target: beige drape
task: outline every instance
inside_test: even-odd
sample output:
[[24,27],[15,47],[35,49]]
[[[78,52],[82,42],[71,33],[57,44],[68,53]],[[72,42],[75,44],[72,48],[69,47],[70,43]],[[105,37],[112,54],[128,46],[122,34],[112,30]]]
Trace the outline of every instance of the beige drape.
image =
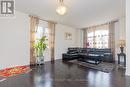
[[83,47],[86,48],[87,46],[87,29],[83,29]]
[[[110,47],[113,54],[114,55],[115,55],[115,26],[115,22],[111,22],[110,24],[109,22],[109,49]],[[113,55],[113,60],[115,60],[115,56],[114,57]]]
[[35,33],[38,28],[39,20],[39,18],[31,16],[30,17],[30,65],[35,65],[36,61],[35,50],[33,46],[35,42]]
[[54,61],[55,59],[55,27],[56,23],[52,22],[48,22],[49,36],[49,45],[51,52],[50,51],[51,55],[51,61]]

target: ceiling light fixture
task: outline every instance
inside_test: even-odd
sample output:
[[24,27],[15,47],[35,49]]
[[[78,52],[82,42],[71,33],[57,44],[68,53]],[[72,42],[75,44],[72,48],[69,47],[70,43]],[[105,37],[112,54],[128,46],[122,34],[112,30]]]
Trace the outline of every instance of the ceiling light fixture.
[[59,0],[59,4],[56,10],[56,12],[60,15],[64,15],[67,11],[67,9],[65,5],[64,4],[63,0]]

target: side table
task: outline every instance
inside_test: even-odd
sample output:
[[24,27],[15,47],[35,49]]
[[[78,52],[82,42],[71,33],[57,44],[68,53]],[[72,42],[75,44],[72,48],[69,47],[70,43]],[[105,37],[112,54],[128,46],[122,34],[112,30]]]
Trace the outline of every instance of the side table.
[[118,64],[120,64],[120,58],[123,57],[124,59],[124,67],[126,67],[126,54],[124,53],[120,53],[116,55],[118,55]]

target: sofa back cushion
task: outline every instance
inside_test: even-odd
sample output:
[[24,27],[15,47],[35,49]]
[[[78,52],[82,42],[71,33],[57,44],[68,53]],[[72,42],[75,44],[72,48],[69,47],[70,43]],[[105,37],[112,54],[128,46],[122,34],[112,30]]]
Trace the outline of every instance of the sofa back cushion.
[[111,49],[105,48],[107,49],[101,49],[91,48],[88,52],[88,53],[93,54],[102,54],[111,53]]
[[68,48],[68,49],[67,53],[70,54],[75,54],[79,53],[79,48]]
[[66,53],[71,54],[77,54],[79,52],[76,50],[70,50]]
[[111,49],[107,48],[103,49],[91,48],[80,48],[76,47],[78,48],[68,48],[68,49],[67,53],[70,54],[84,53],[91,54],[97,54],[101,55],[106,54],[111,54]]

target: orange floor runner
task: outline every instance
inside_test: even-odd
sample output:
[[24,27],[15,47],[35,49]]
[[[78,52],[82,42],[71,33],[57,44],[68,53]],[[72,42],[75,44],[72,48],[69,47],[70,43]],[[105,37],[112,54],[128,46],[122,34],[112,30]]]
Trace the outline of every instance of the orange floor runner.
[[29,66],[17,66],[19,67],[9,68],[5,69],[0,71],[0,76],[3,77],[9,77],[14,76],[20,74],[26,73],[30,71],[31,70]]

